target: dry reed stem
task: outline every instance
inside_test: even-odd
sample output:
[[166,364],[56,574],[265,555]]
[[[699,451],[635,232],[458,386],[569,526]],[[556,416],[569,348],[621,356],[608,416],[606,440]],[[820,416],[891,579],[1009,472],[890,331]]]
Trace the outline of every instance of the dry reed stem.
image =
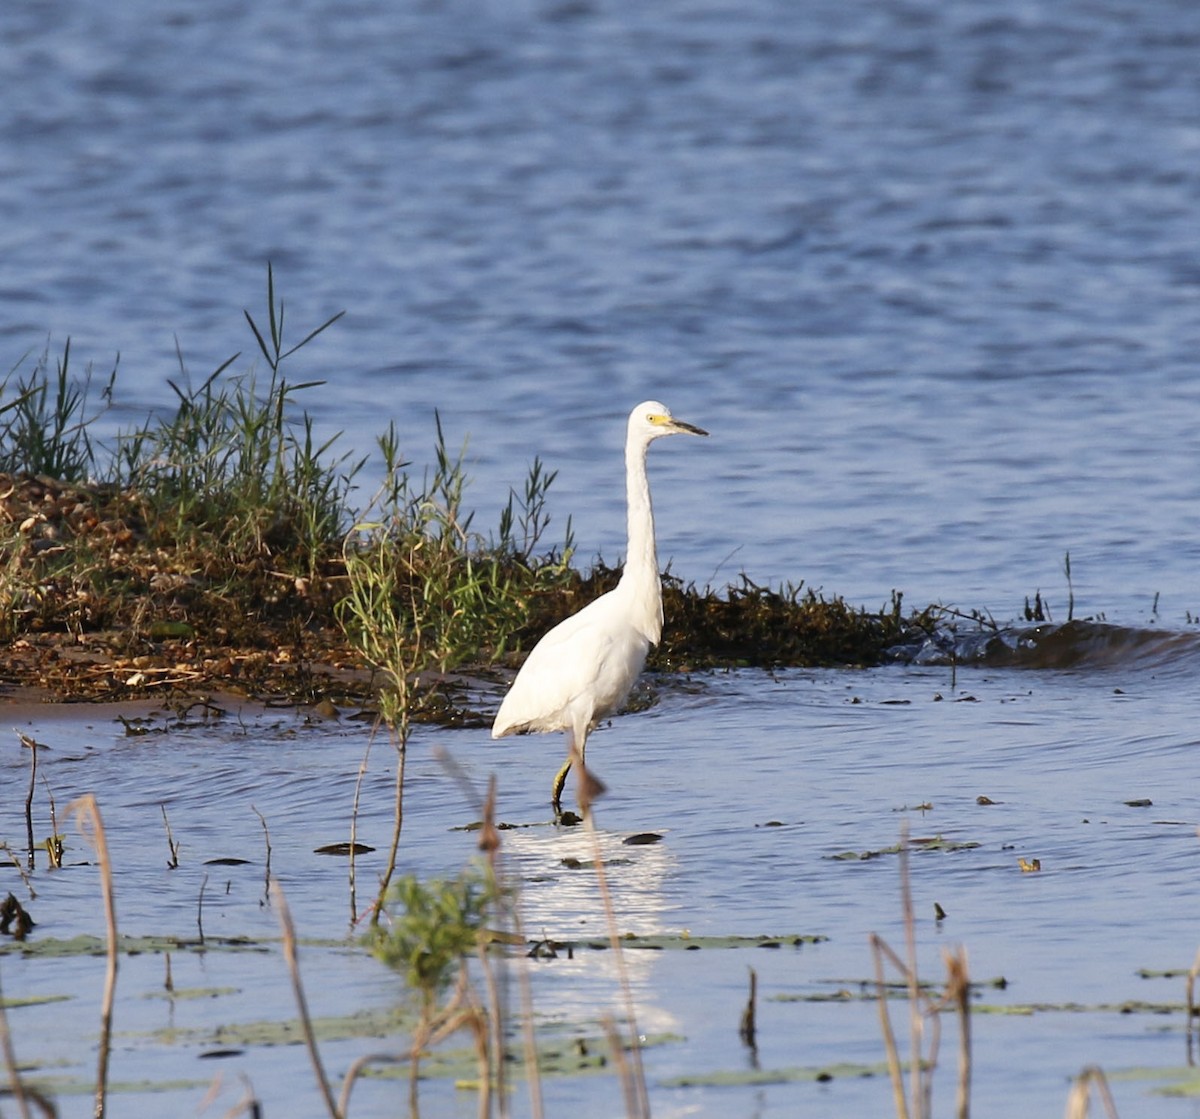
[[265,852],[264,891],[264,902],[268,902],[270,898],[271,872],[271,860],[272,850],[268,826],[266,818],[255,806],[251,805],[252,810],[258,816],[264,832]]
[[36,899],[37,895],[27,870],[22,865],[17,855],[6,842],[0,842],[0,851],[8,856],[21,879],[31,899]]
[[943,956],[947,971],[946,1001],[955,1006],[959,1021],[959,1071],[956,1101],[956,1119],[969,1119],[971,1071],[970,1016],[970,989],[966,949],[959,946],[954,952],[944,951]]
[[[500,1104],[499,1108],[502,1119],[506,1119],[508,1112],[504,1034],[507,1000],[502,998],[502,993],[489,957],[487,943],[483,941],[478,949],[491,1011],[489,1018],[489,1042],[494,1068],[491,1072]],[[503,903],[504,895],[499,886],[501,839],[496,823],[497,781],[494,773],[489,776],[488,790],[483,806],[482,819],[483,823],[478,844],[487,862],[497,916],[503,909],[511,925],[513,915]]]
[[749,991],[748,1000],[743,1012],[739,1026],[739,1035],[744,1044],[752,1050],[756,1049],[756,1033],[757,1027],[756,1018],[757,977],[754,967],[749,967]]
[[340,1115],[347,1116],[351,1093],[354,1085],[364,1069],[370,1064],[398,1064],[410,1059],[400,1054],[375,1053],[361,1056],[354,1061],[349,1068],[344,1078],[338,1102],[338,1111]]
[[485,1119],[491,1112],[490,1073],[487,1044],[488,1031],[484,1023],[486,1013],[475,997],[465,959],[460,962],[460,970],[454,994],[448,1004],[422,1027],[421,1032],[414,1040],[412,1053],[413,1071],[412,1082],[415,1086],[417,1064],[421,1052],[434,1047],[463,1028],[469,1028],[473,1035],[481,1072],[479,1112],[480,1119]]
[[384,872],[381,877],[380,886],[371,920],[372,927],[377,926],[383,912],[386,895],[391,879],[394,874],[403,824],[403,802],[407,740],[407,729],[397,732],[396,748],[398,753],[394,800],[394,823],[387,861]]
[[1185,1031],[1186,1037],[1187,1059],[1189,1066],[1194,1063],[1194,1048],[1195,1024],[1198,1012],[1195,1000],[1195,986],[1197,977],[1200,973],[1200,950],[1198,950],[1192,966],[1188,974],[1185,990],[1186,998],[1186,1018]]
[[[494,774],[490,776],[487,797],[483,805],[481,834],[478,844],[487,859],[498,904],[502,906],[518,943],[526,943],[515,892],[510,905],[499,888],[501,838],[495,823],[495,806],[497,794],[497,783]],[[523,1019],[522,1036],[527,1079],[529,1086],[531,1119],[544,1119],[544,1108],[534,1029],[534,1012],[527,954],[522,953],[517,961]],[[505,1068],[503,1034],[504,1008],[487,962],[486,948],[481,946],[480,954],[487,979],[492,1007],[492,1043],[497,1069],[496,1083],[501,1117],[510,1114],[504,1074]],[[471,798],[478,799],[460,767],[447,754],[442,759]]]
[[348,879],[351,929],[358,923],[358,917],[356,899],[356,861],[357,825],[362,785],[366,774],[369,757],[380,724],[378,719],[374,724],[361,762],[358,769],[352,806]]
[[469,979],[465,962],[461,962],[454,993],[447,1005],[435,1014],[428,1015],[429,1002],[425,1004],[410,1047],[409,1106],[411,1119],[418,1119],[419,1113],[418,1085],[420,1059],[425,1050],[432,1047],[464,1025],[471,1011],[459,1009],[467,999]]
[[177,869],[179,865],[178,857],[179,851],[179,844],[174,839],[165,804],[160,804],[161,811],[165,829],[169,853],[169,859],[167,865],[169,869]]
[[905,934],[906,954],[905,970],[908,986],[911,1048],[910,1085],[912,1097],[912,1112],[914,1116],[922,1117],[930,1115],[929,1098],[930,1088],[927,1084],[922,1056],[924,1049],[924,1017],[922,1013],[916,949],[915,917],[912,900],[909,867],[908,827],[906,821],[901,828],[899,861],[902,913]]
[[[529,974],[528,955],[523,954],[518,961],[518,980],[520,985],[522,1014],[524,1019],[522,1033],[525,1063],[530,1096],[530,1111],[532,1119],[544,1119],[544,1105],[537,1053],[531,980]],[[526,943],[519,915],[514,908],[513,918],[514,932]]]
[[36,783],[37,763],[37,754],[40,744],[30,737],[18,731],[18,735],[22,745],[30,750],[31,758],[30,781],[25,803],[25,816],[27,828],[28,858],[28,868],[33,871],[35,863],[35,847],[32,808]]
[[196,1107],[196,1114],[202,1114],[214,1102],[223,1089],[224,1084],[221,1072],[218,1072],[210,1083],[206,1092]]
[[[494,774],[490,775],[487,794],[482,800],[463,769],[445,748],[439,746],[434,748],[436,758],[458,785],[465,798],[480,815],[479,837],[477,845],[487,862],[490,886],[495,903],[497,916],[506,916],[516,925],[515,911],[504,904],[504,894],[499,885],[501,837],[495,821],[497,794],[497,781]],[[486,1018],[488,1027],[484,1040],[485,1066],[488,1085],[488,1096],[480,1101],[481,1115],[490,1114],[490,1097],[494,1086],[501,1116],[506,1117],[509,1113],[506,1085],[506,1067],[503,1032],[506,1015],[499,984],[489,958],[487,936],[481,935],[476,949],[491,1010],[489,1014],[480,1008],[478,1012]]]
[[61,869],[64,851],[58,828],[55,801],[48,781],[43,771],[42,780],[47,797],[51,823],[51,834],[46,844],[49,865],[53,869]]
[[1102,1070],[1095,1065],[1084,1068],[1074,1082],[1068,1097],[1066,1109],[1066,1119],[1088,1119],[1091,1087],[1095,1085],[1106,1115],[1110,1119],[1119,1119],[1113,1098],[1106,1078]]
[[97,802],[93,794],[88,794],[71,802],[67,809],[68,815],[74,815],[80,832],[96,852],[100,868],[102,891],[105,908],[107,937],[106,974],[101,1013],[101,1030],[94,1115],[95,1119],[104,1119],[107,1100],[108,1069],[111,1050],[113,1007],[118,966],[118,944],[112,872],[104,828]]
[[205,940],[203,926],[203,902],[209,874],[205,872],[201,884],[198,897],[197,912],[197,923],[199,943],[203,947]]
[[[900,847],[900,876],[907,959],[901,960],[882,938],[873,933],[870,938],[874,963],[882,1031],[897,1119],[925,1119],[932,1114],[933,1073],[936,1068],[941,1037],[941,1009],[953,1005],[959,1018],[959,1065],[956,1104],[957,1119],[968,1119],[971,1075],[969,983],[965,949],[943,954],[947,972],[946,992],[941,999],[934,1001],[921,991],[917,967],[915,921],[909,877],[907,831],[904,827]],[[909,1093],[905,1089],[903,1070],[887,1004],[888,992],[884,971],[885,960],[902,978],[908,993],[911,1043]]]
[[262,1113],[261,1104],[253,1090],[252,1086],[245,1074],[239,1074],[244,1086],[244,1096],[225,1115],[222,1119],[234,1119],[244,1113],[248,1114],[251,1119],[261,1119]]
[[609,1044],[617,1074],[625,1098],[625,1113],[627,1117],[636,1116],[639,1101],[636,1080],[625,1057],[625,1047],[612,1015],[605,1015],[600,1022]]
[[[430,1045],[436,1044],[461,1029],[468,1027],[473,1037],[480,1073],[480,1085],[478,1097],[478,1119],[490,1119],[493,1079],[489,1048],[490,1033],[489,1016],[476,997],[474,988],[470,983],[467,965],[464,959],[460,969],[462,1001],[466,1004],[463,1009],[446,1021]],[[487,950],[481,944],[481,955]],[[502,1055],[498,1055],[498,1062],[502,1064]]]
[[17,1065],[3,999],[2,989],[0,989],[0,1046],[8,1075],[11,1094],[17,1103],[22,1119],[30,1119],[28,1102]]
[[273,900],[282,931],[284,954],[290,975],[306,1046],[327,1109],[332,1119],[343,1119],[343,1115],[334,1099],[318,1050],[299,969],[295,931],[289,907],[279,882],[275,881]]
[[619,984],[625,1004],[627,1023],[630,1033],[629,1053],[632,1069],[626,1089],[627,1115],[633,1119],[649,1119],[650,1111],[632,988],[624,956],[611,893],[608,884],[598,832],[595,825],[591,801],[605,789],[602,782],[589,772],[577,747],[572,745],[571,754],[572,764],[577,774],[577,795],[583,814],[584,824],[591,842],[599,892],[603,903],[610,942],[613,949]]
[[894,955],[882,939],[876,934],[871,934],[870,939],[874,962],[881,1024],[897,1119],[910,1119],[901,1063],[888,1009],[887,987],[883,969],[883,957],[885,953],[895,959]]

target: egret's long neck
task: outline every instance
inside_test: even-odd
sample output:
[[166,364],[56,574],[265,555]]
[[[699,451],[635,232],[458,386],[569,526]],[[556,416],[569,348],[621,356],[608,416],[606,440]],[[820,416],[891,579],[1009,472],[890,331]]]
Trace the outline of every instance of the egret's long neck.
[[622,590],[632,600],[634,625],[653,643],[657,643],[661,635],[663,616],[660,578],[657,561],[652,504],[646,469],[647,443],[630,438],[626,448],[628,546],[625,566],[620,583]]

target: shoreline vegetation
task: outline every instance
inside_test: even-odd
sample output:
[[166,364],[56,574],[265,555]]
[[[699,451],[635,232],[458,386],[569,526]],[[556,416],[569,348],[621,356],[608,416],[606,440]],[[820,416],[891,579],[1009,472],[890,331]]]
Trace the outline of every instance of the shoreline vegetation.
[[[73,702],[148,700],[186,708],[230,692],[270,704],[373,707],[396,753],[392,831],[374,902],[360,906],[356,859],[359,798],[370,745],[359,768],[346,848],[351,931],[366,926],[358,941],[406,979],[414,1021],[407,1048],[359,1056],[337,1081],[326,1073],[299,966],[296,930],[281,885],[272,875],[268,820],[256,810],[266,841],[265,893],[276,909],[296,1011],[287,1036],[302,1038],[328,1115],[346,1119],[355,1082],[373,1065],[408,1067],[409,1115],[418,1116],[420,1072],[465,1035],[466,1072],[455,1081],[477,1091],[479,1115],[508,1114],[508,1086],[524,1075],[535,1117],[543,1114],[540,1077],[561,1071],[538,1036],[525,960],[572,947],[530,938],[520,925],[519,882],[503,859],[495,776],[484,794],[462,781],[473,806],[478,853],[454,879],[396,878],[404,814],[406,749],[413,721],[481,726],[510,669],[548,628],[615,584],[620,572],[598,560],[586,574],[574,568],[570,520],[560,542],[551,544],[546,499],[555,477],[536,457],[493,528],[479,529],[467,509],[463,454],[450,454],[438,419],[431,463],[416,474],[394,423],[376,440],[384,481],[364,509],[350,503],[367,461],[316,440],[313,420],[296,399],[322,381],[289,382],[283,370],[289,358],[337,322],[339,313],[289,346],[269,266],[266,318],[244,314],[256,348],[244,372],[237,353],[194,388],[180,354],[175,409],[101,443],[93,425],[112,402],[118,366],[96,396],[91,373],[73,374],[69,340],[58,357],[18,361],[0,386],[0,696]],[[1073,594],[1064,624],[1014,642],[988,616],[933,606],[905,613],[899,592],[876,614],[797,585],[771,590],[744,577],[720,591],[688,585],[663,575],[667,626],[646,667],[664,673],[739,667],[870,666],[946,638],[946,618],[970,621],[991,654],[1066,663],[1114,640],[1135,648],[1145,637],[1073,629]],[[957,1114],[967,1115],[971,1079],[971,992],[965,952],[945,953],[945,993],[919,979],[906,829],[899,845],[905,952],[872,935],[875,978],[861,985],[876,1000],[897,1116],[928,1116],[942,1012],[959,1026]],[[640,946],[619,923],[591,801],[604,790],[578,757],[575,767],[580,811],[557,815],[553,825],[582,825],[605,924],[593,945],[611,954],[624,1010],[599,1022],[629,1117],[651,1114],[642,1050],[659,1039],[641,1032],[623,952]],[[122,945],[116,925],[113,872],[98,803],[90,792],[66,806],[99,865],[107,957],[94,1114],[106,1115],[113,1006]],[[26,871],[8,849],[32,901],[38,851],[58,870],[63,846],[50,796],[51,838],[36,845],[34,818],[38,741],[17,732],[30,757]],[[50,1082],[24,1081],[10,1045],[0,1057],[19,1108],[52,1111]],[[1115,1115],[1104,1073],[1088,1067],[1072,1085],[1068,1114],[1085,1115],[1092,1087]],[[756,1032],[757,977],[754,968],[738,1034],[759,1074]],[[904,1061],[887,1010],[898,994],[907,994],[911,1045]],[[10,893],[3,931],[22,941],[35,921]],[[521,985],[521,1011],[512,1016],[497,976],[509,960]],[[161,808],[173,870],[179,856],[164,802]],[[1048,622],[1039,593],[1025,621]],[[770,947],[826,937],[806,935],[768,940]],[[942,641],[953,673],[961,646]],[[652,844],[663,837],[644,832],[622,844]],[[242,1111],[259,1107],[248,1080]],[[927,851],[942,840],[914,839],[911,845]],[[0,999],[0,1036],[10,1035]]]
[[[390,665],[407,665],[422,682],[409,696],[414,719],[454,723],[483,721],[469,699],[500,679],[550,626],[614,585],[620,571],[599,560],[586,573],[574,568],[570,520],[561,541],[549,544],[546,499],[555,477],[536,457],[493,528],[480,529],[467,509],[463,455],[449,452],[438,420],[430,466],[413,470],[394,423],[376,441],[385,481],[364,510],[352,506],[356,479],[370,459],[341,452],[336,437],[320,444],[302,397],[322,381],[291,382],[285,375],[288,359],[338,321],[337,314],[292,344],[285,337],[284,309],[268,267],[266,317],[244,313],[255,346],[252,360],[237,353],[194,387],[180,354],[173,415],[152,415],[106,444],[93,435],[95,423],[113,401],[118,363],[103,384],[72,369],[69,339],[59,355],[24,356],[0,381],[0,685],[29,697],[67,702],[192,697],[215,690],[267,701],[370,706]],[[662,672],[718,668],[878,664],[891,648],[932,632],[936,608],[904,613],[899,593],[877,614],[801,587],[763,588],[746,577],[722,590],[701,589],[665,575],[666,631],[647,668]]]

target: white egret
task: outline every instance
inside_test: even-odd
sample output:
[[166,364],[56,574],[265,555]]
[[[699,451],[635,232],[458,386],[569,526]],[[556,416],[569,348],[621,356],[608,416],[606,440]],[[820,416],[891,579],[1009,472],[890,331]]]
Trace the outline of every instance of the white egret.
[[556,814],[561,812],[561,796],[575,748],[583,760],[588,733],[603,719],[619,710],[645,663],[649,649],[660,641],[663,619],[661,584],[657,560],[652,504],[646,470],[648,444],[660,437],[676,434],[708,435],[707,431],[675,419],[663,404],[650,400],[635,407],[629,416],[625,451],[628,537],[626,563],[618,585],[551,629],[532,649],[502,703],[491,730],[494,738],[516,733],[566,731],[567,760],[554,779],[552,801]]

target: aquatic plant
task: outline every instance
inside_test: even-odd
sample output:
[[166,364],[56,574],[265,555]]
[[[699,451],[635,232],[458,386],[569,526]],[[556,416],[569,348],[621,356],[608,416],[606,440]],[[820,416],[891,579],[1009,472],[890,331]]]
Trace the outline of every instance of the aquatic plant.
[[[495,899],[495,878],[480,867],[467,867],[453,879],[433,879],[423,884],[414,874],[399,879],[391,889],[390,901],[401,910],[393,914],[390,928],[374,928],[367,939],[373,953],[384,963],[402,973],[419,1000],[419,1022],[414,1030],[410,1053],[410,1114],[417,1116],[417,1087],[421,1057],[428,1048],[466,1027],[474,1036],[480,1068],[481,1114],[488,1114],[488,1086],[491,1080],[488,1046],[489,1030],[487,1014],[474,996],[466,966],[468,956],[486,951],[484,921]],[[457,980],[451,998],[440,1001],[455,976]]]
[[483,923],[493,898],[493,888],[480,868],[470,867],[451,879],[437,878],[422,883],[415,875],[405,875],[394,883],[389,893],[393,914],[390,927],[373,930],[368,936],[368,943],[374,955],[390,967],[402,973],[408,985],[419,995],[423,1012],[430,1013],[462,961],[479,947]]

